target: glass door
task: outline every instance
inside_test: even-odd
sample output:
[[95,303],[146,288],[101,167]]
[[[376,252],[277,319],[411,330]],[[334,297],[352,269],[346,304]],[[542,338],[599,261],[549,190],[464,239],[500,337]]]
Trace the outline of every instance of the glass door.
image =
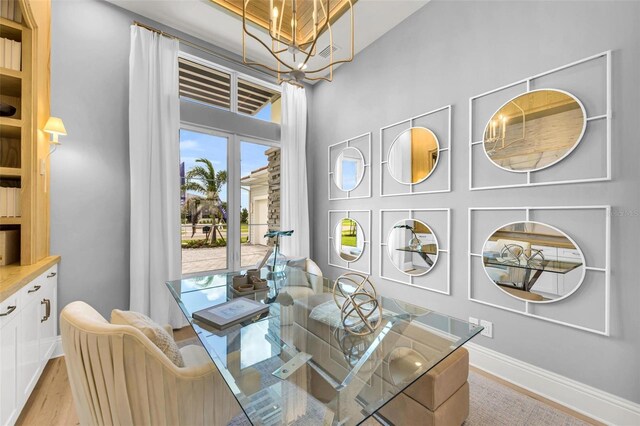
[[229,256],[232,252],[229,243],[229,196],[228,192],[229,180],[229,159],[230,135],[211,133],[180,129],[180,137],[181,223],[182,275],[194,274],[198,272],[227,270],[233,266]]
[[241,175],[240,182],[240,242],[240,268],[252,268],[259,264],[269,253],[271,242],[263,236],[269,230],[279,229],[280,195],[280,149],[264,142],[240,138]]

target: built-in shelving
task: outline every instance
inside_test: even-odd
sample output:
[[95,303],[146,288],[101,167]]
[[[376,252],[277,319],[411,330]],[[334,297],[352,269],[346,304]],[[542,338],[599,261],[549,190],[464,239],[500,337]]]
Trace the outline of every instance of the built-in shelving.
[[30,265],[49,255],[48,176],[48,145],[45,134],[37,129],[43,128],[49,116],[50,15],[50,5],[49,1],[15,0],[15,6],[21,8],[22,22],[17,22],[4,18],[0,18],[0,38],[21,42],[21,70],[0,67],[0,100],[16,107],[16,114],[11,117],[0,117],[0,153],[0,185],[12,188],[20,188],[18,201],[20,205],[15,207],[21,217],[0,217],[0,229],[20,229],[20,264]]

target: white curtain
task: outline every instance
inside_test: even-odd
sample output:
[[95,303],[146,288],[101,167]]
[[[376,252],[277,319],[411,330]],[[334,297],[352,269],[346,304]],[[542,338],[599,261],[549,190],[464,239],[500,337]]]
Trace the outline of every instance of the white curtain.
[[175,327],[184,326],[186,322],[165,284],[167,280],[181,279],[179,180],[179,143],[178,42],[134,25],[131,30],[129,98],[129,129],[131,194],[130,243],[130,309],[146,314],[161,324],[170,324]]
[[306,139],[307,105],[305,89],[288,83],[284,83],[282,97],[281,150],[281,196],[280,200],[281,224],[281,230],[294,230],[293,236],[281,238],[281,249],[284,254],[295,257],[310,257],[310,242],[306,158]]

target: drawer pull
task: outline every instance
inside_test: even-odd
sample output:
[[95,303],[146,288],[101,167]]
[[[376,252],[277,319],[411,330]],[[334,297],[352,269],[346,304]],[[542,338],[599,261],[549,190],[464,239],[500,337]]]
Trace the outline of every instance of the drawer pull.
[[6,308],[8,308],[6,312],[0,314],[0,317],[9,315],[10,314],[18,307],[14,306],[9,306]]
[[33,289],[29,290],[28,289],[28,293],[33,293],[38,291],[41,287],[40,285],[35,285]]
[[40,303],[45,305],[45,315],[41,320],[41,322],[44,322],[48,320],[50,316],[51,310],[50,300],[48,299],[43,299]]
[[55,272],[53,272],[49,274],[45,277],[47,278],[51,278],[56,276],[58,274]]

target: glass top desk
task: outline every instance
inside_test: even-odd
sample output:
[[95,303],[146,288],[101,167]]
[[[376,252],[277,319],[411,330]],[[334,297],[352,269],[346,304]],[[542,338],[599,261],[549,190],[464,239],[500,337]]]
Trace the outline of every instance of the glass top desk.
[[[383,309],[381,325],[371,335],[361,337],[350,334],[341,326],[340,313],[333,299],[331,281],[296,269],[287,268],[281,278],[269,281],[268,289],[245,296],[237,296],[232,287],[232,273],[189,278],[166,283],[169,289],[250,421],[255,425],[320,424],[350,425],[359,423],[372,415],[387,402],[466,342],[480,332],[482,328],[435,312],[386,297],[378,297]],[[269,312],[224,330],[218,330],[192,318],[192,312],[226,302],[236,297],[248,297],[269,305]]]
[[529,261],[521,261],[509,258],[500,258],[496,252],[485,252],[483,259],[485,265],[503,267],[511,267],[525,270],[525,275],[522,284],[522,290],[529,292],[543,272],[548,272],[558,274],[565,274],[581,266],[582,262],[575,262],[559,260],[543,260],[533,259]]
[[422,259],[426,262],[428,266],[432,267],[434,263],[432,259],[428,255],[435,255],[439,252],[436,244],[426,244],[422,245],[420,250],[415,249],[410,247],[403,247],[396,249],[399,251],[403,251],[407,252],[416,253],[420,255]]

